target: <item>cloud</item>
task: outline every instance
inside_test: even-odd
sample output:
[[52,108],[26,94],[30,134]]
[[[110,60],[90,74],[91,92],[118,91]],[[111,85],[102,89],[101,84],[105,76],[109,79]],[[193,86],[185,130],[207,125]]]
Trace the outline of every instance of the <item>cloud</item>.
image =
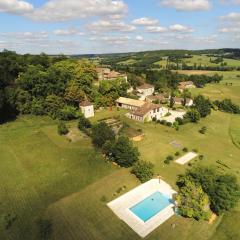
[[142,36],[138,35],[138,37],[137,35],[135,39],[138,41],[143,41],[144,39]]
[[221,28],[219,31],[222,33],[239,33],[240,32],[240,28],[238,27],[227,27],[225,28]]
[[92,23],[87,26],[88,30],[92,31],[93,32],[100,33],[116,31],[121,32],[133,32],[136,28],[135,26],[127,24],[121,21],[113,21],[103,20],[99,20],[99,21]]
[[183,25],[177,24],[173,25],[172,25],[168,28],[172,31],[177,32],[193,32],[193,29],[189,27]]
[[47,39],[49,36],[47,32],[46,31],[42,31],[40,32],[17,32],[1,33],[0,36],[4,38],[14,40],[12,41],[22,40],[26,42],[39,41],[45,39]]
[[107,42],[108,44],[117,45],[127,44],[131,38],[130,36],[104,36],[100,38],[90,38],[91,41],[99,41],[99,40],[103,42]]
[[4,12],[14,14],[21,15],[25,13],[31,12],[33,9],[33,5],[25,1],[13,0],[0,0],[0,12]]
[[151,33],[162,33],[167,31],[167,28],[159,26],[150,26],[146,27],[146,32]]
[[209,0],[162,0],[161,3],[164,6],[174,8],[179,11],[205,11],[210,9],[211,5]]
[[240,13],[234,12],[229,13],[228,15],[222,16],[220,18],[221,20],[230,21],[236,22],[240,22]]
[[142,18],[136,19],[132,21],[132,24],[142,26],[153,26],[158,24],[160,22],[156,19],[152,19],[144,17]]
[[81,32],[74,28],[71,28],[67,29],[57,29],[53,31],[54,34],[60,36],[66,36],[77,35],[81,36],[86,35],[82,32]]
[[49,0],[41,7],[35,9],[32,13],[25,15],[36,21],[52,22],[65,21],[83,18],[95,16],[101,16],[105,17],[107,16],[115,18],[114,16],[118,17],[125,14],[127,11],[127,5],[121,0],[63,0]]

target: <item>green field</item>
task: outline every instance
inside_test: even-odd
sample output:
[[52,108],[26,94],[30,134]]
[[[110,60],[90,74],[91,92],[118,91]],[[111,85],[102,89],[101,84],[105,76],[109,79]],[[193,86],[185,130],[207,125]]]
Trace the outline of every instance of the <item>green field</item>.
[[[185,58],[180,60],[182,61],[178,62],[181,64],[181,62],[186,64],[189,66],[199,65],[209,67],[216,67],[221,65],[216,63],[210,62],[210,57],[209,57],[205,55],[194,55],[190,58]],[[228,67],[240,67],[240,62],[239,60],[223,58],[223,62],[225,62],[226,63]],[[164,59],[156,62],[154,63],[162,66],[162,68],[166,68],[167,62],[167,61],[168,60]],[[212,61],[213,60],[217,58],[211,57]],[[171,62],[169,63],[173,64],[175,63]]]
[[[138,180],[130,174],[128,169],[122,169],[104,161],[99,153],[94,150],[89,139],[79,132],[79,139],[75,142],[69,142],[66,137],[57,135],[57,123],[49,118],[24,116],[13,122],[0,126],[1,173],[0,178],[1,183],[0,202],[0,239],[7,240],[39,240],[39,219],[44,218],[49,219],[53,225],[53,232],[52,239],[68,240],[73,239],[81,240],[108,239],[140,239],[128,226],[121,221],[107,208],[106,203],[139,184]],[[135,143],[139,148],[142,159],[153,162],[155,166],[155,172],[160,174],[175,188],[175,181],[178,174],[183,173],[188,166],[181,166],[174,163],[167,165],[163,164],[165,157],[178,151],[187,146],[189,150],[198,149],[199,153],[204,155],[204,159],[193,161],[193,164],[215,165],[219,167],[216,161],[220,160],[231,169],[221,168],[225,172],[229,171],[236,174],[240,180],[239,144],[240,138],[239,130],[240,126],[240,117],[213,111],[211,116],[203,120],[198,124],[189,124],[184,126],[177,132],[173,129],[153,123],[141,124],[124,117],[125,111],[119,111],[107,109],[97,113],[94,122],[103,118],[118,116],[122,120],[128,122],[133,129],[142,129],[145,136],[141,142]],[[231,213],[217,219],[215,223],[210,225],[206,222],[199,222],[177,216],[173,217],[158,228],[145,239],[158,239],[175,240],[196,239],[203,240],[212,238],[214,240],[221,234],[221,239],[229,239],[229,232],[235,236],[239,236],[239,229],[235,226],[240,220],[240,208],[233,210],[234,221],[231,221]],[[6,229],[5,217],[10,214],[15,219],[10,227]],[[201,135],[198,131],[202,126],[207,126],[208,130],[205,135]],[[173,140],[182,147],[177,148],[172,145]],[[77,122],[69,122],[69,127],[75,127]],[[171,228],[172,223],[176,224],[176,229]],[[126,187],[125,191],[121,191],[122,187]],[[227,233],[222,229],[228,229]]]

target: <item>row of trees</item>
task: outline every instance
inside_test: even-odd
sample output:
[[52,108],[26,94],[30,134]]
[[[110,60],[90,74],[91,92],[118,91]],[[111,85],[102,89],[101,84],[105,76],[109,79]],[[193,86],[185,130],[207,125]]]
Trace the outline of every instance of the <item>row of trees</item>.
[[122,167],[128,168],[133,166],[132,173],[136,175],[140,180],[140,181],[144,182],[152,178],[154,166],[150,163],[143,161],[139,161],[140,154],[137,147],[135,147],[128,137],[124,136],[125,135],[116,136],[113,131],[105,122],[101,122],[92,126],[88,119],[84,118],[84,116],[80,116],[79,123],[78,125],[79,129],[91,136],[94,145],[101,150],[108,160],[116,163]]

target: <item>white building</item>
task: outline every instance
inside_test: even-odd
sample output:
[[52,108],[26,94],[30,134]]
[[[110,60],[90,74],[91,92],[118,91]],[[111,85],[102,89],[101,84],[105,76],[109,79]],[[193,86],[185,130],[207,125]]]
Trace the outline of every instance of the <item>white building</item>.
[[128,117],[134,120],[142,122],[148,121],[152,121],[155,117],[156,120],[160,120],[164,115],[164,111],[161,105],[157,104],[150,103],[148,102],[144,102],[146,103],[142,106],[138,108],[134,111],[131,112],[127,114]]
[[145,100],[147,96],[153,95],[153,94],[155,90],[153,85],[148,84],[144,84],[136,88],[137,92],[137,96],[138,95],[140,100]]
[[79,106],[81,110],[81,111],[85,117],[85,118],[89,118],[94,116],[94,108],[93,104],[87,101],[84,101],[80,103]]
[[[174,103],[177,105],[182,105],[184,100],[184,98],[182,98],[174,97]],[[187,97],[185,106],[188,106],[189,107],[193,105],[193,100],[189,98],[188,99]]]

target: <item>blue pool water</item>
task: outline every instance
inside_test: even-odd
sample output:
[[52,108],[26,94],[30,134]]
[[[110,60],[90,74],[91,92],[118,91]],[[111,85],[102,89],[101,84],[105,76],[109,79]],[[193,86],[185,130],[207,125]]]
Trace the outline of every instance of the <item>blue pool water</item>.
[[158,213],[169,205],[171,204],[171,199],[168,197],[159,192],[155,192],[155,193],[151,195],[145,199],[129,209],[138,217],[145,222],[147,221]]

